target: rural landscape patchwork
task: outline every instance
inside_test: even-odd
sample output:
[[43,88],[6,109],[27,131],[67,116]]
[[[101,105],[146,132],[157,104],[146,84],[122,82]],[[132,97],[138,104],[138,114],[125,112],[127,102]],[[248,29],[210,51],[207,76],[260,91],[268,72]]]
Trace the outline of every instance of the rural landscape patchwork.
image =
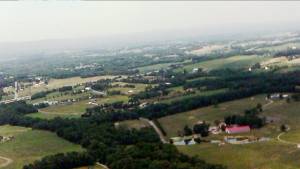
[[[242,33],[236,36],[219,33],[213,36],[197,36],[139,43],[106,47],[96,44],[78,48],[61,48],[61,44],[50,50],[37,50],[35,44],[44,42],[33,42],[29,45],[25,44],[21,50],[5,55],[0,51],[0,67],[0,168],[7,169],[300,169],[300,31],[290,30],[281,31],[278,27],[277,31]],[[3,44],[2,51],[11,49]],[[29,48],[35,52],[28,52]]]

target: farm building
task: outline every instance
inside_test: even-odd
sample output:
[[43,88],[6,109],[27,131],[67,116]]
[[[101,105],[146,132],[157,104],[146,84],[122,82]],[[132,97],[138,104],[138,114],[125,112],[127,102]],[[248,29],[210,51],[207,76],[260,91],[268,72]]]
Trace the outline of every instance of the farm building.
[[231,134],[239,133],[250,132],[250,127],[247,125],[243,126],[239,126],[235,125],[233,126],[227,126],[225,130],[226,133]]
[[197,73],[199,70],[199,68],[193,68],[192,73]]

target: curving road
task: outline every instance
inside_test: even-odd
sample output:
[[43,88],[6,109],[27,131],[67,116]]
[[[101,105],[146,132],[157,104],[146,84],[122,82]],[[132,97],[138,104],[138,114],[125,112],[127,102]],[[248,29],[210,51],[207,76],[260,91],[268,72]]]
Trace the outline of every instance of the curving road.
[[13,160],[9,158],[1,156],[0,155],[0,159],[4,160],[5,162],[0,164],[0,168],[3,168],[7,166],[13,162]]

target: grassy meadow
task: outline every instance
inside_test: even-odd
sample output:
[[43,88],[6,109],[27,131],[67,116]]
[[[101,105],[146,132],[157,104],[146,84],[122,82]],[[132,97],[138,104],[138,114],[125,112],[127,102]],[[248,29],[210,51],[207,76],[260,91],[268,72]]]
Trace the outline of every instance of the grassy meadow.
[[9,165],[2,168],[9,169],[21,169],[23,165],[30,163],[41,158],[45,156],[54,154],[58,153],[76,151],[83,151],[83,149],[78,145],[69,142],[57,136],[53,133],[47,131],[37,130],[33,130],[29,128],[19,127],[6,125],[4,126],[0,126],[0,136],[14,136],[15,138],[8,142],[0,143],[0,156],[2,156],[10,159],[13,161]]
[[[84,83],[97,81],[97,80],[113,78],[117,76],[96,76],[94,77],[83,78],[79,77],[75,77],[60,79],[50,79],[48,83],[48,85],[44,84],[37,85],[30,87],[25,88],[25,89],[20,91],[19,95],[22,96],[27,96],[31,94],[31,95],[38,92],[45,91],[53,89],[56,89],[65,86],[73,86]],[[11,87],[3,89],[6,92],[13,92],[14,90],[15,89]]]
[[[47,119],[51,119],[56,117],[69,118],[77,118],[81,116],[86,110],[86,109],[94,106],[96,105],[87,104],[91,101],[87,100],[83,100],[83,101],[76,102],[68,104],[60,105],[56,105],[50,106],[46,108],[40,109],[38,113],[33,113],[28,115],[28,116],[33,117]],[[114,96],[109,96],[101,98],[96,98],[98,104],[111,103],[120,101],[127,102],[128,100],[128,96],[120,95],[112,95]]]
[[146,127],[150,126],[148,125],[150,124],[143,122],[145,121],[137,120],[127,120],[119,122],[119,127],[123,128],[136,129],[140,129]]
[[256,55],[243,55],[241,56],[234,56],[227,58],[217,59],[206,61],[201,62],[187,65],[181,68],[177,69],[177,71],[181,71],[184,69],[185,69],[189,72],[190,72],[194,69],[192,68],[202,68],[205,70],[221,69],[228,68],[234,68],[236,69],[243,68],[247,69],[248,68],[256,63],[259,63],[270,58]]
[[189,125],[191,127],[196,123],[199,121],[206,121],[213,124],[214,120],[223,120],[225,116],[233,114],[242,113],[243,113],[245,109],[250,108],[251,108],[257,105],[257,103],[266,104],[265,95],[260,95],[254,97],[242,99],[237,101],[232,101],[219,104],[217,107],[213,106],[206,107],[193,110],[168,116],[159,119],[159,121],[167,133],[169,137],[172,137],[177,136],[178,131],[183,129],[185,125]]
[[[258,95],[258,96],[222,103],[218,105],[218,107],[211,106],[173,115],[161,118],[159,120],[164,129],[167,133],[169,137],[177,136],[177,131],[182,130],[185,125],[189,125],[190,127],[198,121],[203,119],[213,125],[214,120],[222,120],[225,115],[242,113],[245,109],[253,107],[258,103],[267,104],[264,108],[262,115],[268,117],[272,117],[274,122],[266,125],[266,126],[260,129],[253,130],[249,133],[238,134],[263,137],[267,137],[271,139],[270,141],[240,145],[235,145],[227,144],[220,146],[217,144],[204,143],[187,146],[176,146],[180,151],[188,155],[194,156],[195,155],[209,162],[221,164],[228,166],[228,169],[239,169],[243,168],[250,169],[300,169],[299,163],[298,163],[300,156],[300,149],[296,147],[300,142],[300,118],[299,114],[300,106],[299,102],[295,102],[287,103],[286,100],[276,100],[272,103],[265,100],[265,95]],[[291,130],[283,134],[279,138],[285,142],[278,141],[277,137],[281,132],[279,127],[283,124],[287,124]],[[211,135],[206,139],[222,139],[225,134],[219,135]]]
[[182,91],[180,87],[177,87],[172,89],[175,91],[172,91],[169,95],[171,95],[172,97],[167,99],[162,100],[159,102],[164,103],[169,103],[175,101],[179,101],[183,99],[194,98],[192,97],[199,96],[208,96],[212,95],[226,92],[227,89],[207,90],[209,91],[196,91],[196,93],[195,94],[191,94],[182,96],[175,96],[174,98],[172,95],[172,92],[179,92],[183,92],[183,88]]

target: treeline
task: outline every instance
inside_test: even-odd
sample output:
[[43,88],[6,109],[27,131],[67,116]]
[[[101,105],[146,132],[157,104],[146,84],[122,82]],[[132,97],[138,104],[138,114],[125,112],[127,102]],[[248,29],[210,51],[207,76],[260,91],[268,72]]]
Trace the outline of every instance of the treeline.
[[130,97],[134,98],[132,99],[140,100],[152,98],[162,96],[167,95],[169,92],[166,85],[157,85],[159,86],[151,87],[153,86],[146,87],[145,91],[140,92]]
[[300,49],[286,49],[288,50],[281,51],[274,54],[274,57],[286,56],[287,57],[291,56],[300,55]]
[[27,105],[25,101],[21,101],[17,102],[9,104],[0,104],[0,113],[4,114],[5,113],[9,113],[13,115],[15,114],[19,114],[24,115],[26,114],[38,112],[38,110],[32,105]]
[[33,164],[26,165],[22,168],[25,169],[70,169],[75,168],[79,166],[87,166],[92,165],[94,164],[94,160],[92,156],[91,156],[87,153],[70,152],[70,153],[63,154],[59,154],[48,156],[45,157],[38,161],[37,161]]
[[[112,159],[117,159],[117,161],[112,160],[108,160],[109,165],[112,169],[116,168],[145,169],[224,169],[224,167],[220,165],[215,165],[209,164],[195,157],[191,158],[178,152],[175,146],[171,145],[164,144],[138,144],[133,146],[121,149],[111,156]],[[126,159],[121,157],[126,156]]]
[[45,91],[38,92],[32,95],[31,98],[33,100],[45,97],[49,94],[55,92],[56,91],[54,88],[53,90]]
[[60,88],[57,90],[60,92],[72,91],[73,89],[73,87],[71,86],[64,86]]
[[263,110],[257,107],[251,109],[245,110],[244,115],[234,115],[228,116],[224,118],[224,122],[228,125],[248,125],[252,128],[260,128],[264,126],[266,122],[266,118],[264,117],[259,117],[259,113]]
[[62,92],[72,91],[73,89],[73,87],[71,86],[64,86],[57,89],[55,89],[44,91],[38,92],[32,95],[31,98],[33,100],[45,97],[49,94],[57,91]]
[[135,119],[139,117],[154,118],[158,118],[166,116],[177,113],[188,111],[193,109],[216,104],[223,102],[244,98],[259,94],[266,93],[296,92],[297,91],[295,87],[300,84],[300,79],[298,78],[300,75],[300,71],[283,74],[266,74],[256,75],[258,74],[243,76],[231,76],[225,77],[225,81],[229,81],[228,83],[232,85],[229,90],[223,93],[216,94],[208,96],[196,96],[183,99],[169,103],[164,103],[150,104],[143,108],[142,109],[138,108],[127,110],[123,110],[119,111],[114,110],[110,112],[105,111],[105,112],[98,108],[90,109],[89,110],[90,115],[99,115],[103,121],[117,121],[131,119]]
[[91,88],[94,90],[102,91],[107,89],[107,88],[111,87],[111,84],[112,80],[110,79],[102,79],[104,80],[99,80],[93,84],[92,84]]

